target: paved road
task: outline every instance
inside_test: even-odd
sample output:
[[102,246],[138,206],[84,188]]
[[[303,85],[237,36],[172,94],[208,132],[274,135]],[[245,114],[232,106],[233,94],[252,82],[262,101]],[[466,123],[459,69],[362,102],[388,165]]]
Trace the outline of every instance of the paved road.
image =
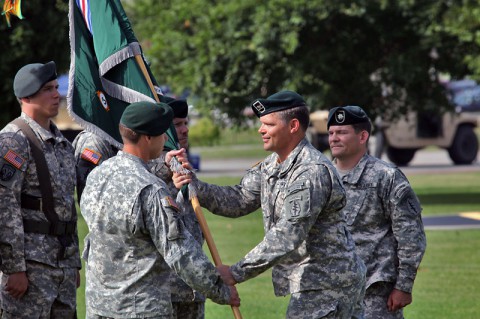
[[458,215],[438,216],[423,217],[423,221],[425,229],[436,230],[447,230],[470,229],[480,229],[480,212],[470,212],[468,213],[462,213]]
[[[428,174],[437,173],[460,172],[480,172],[480,164],[478,161],[471,165],[454,165],[448,155],[447,151],[441,150],[421,150],[416,153],[414,158],[407,167],[400,167],[407,176],[411,174]],[[264,158],[260,157],[259,158],[237,159],[229,159],[201,160],[200,167],[199,177],[231,176],[242,176],[247,169]],[[385,155],[382,159],[388,161]],[[480,160],[480,153],[478,157]]]

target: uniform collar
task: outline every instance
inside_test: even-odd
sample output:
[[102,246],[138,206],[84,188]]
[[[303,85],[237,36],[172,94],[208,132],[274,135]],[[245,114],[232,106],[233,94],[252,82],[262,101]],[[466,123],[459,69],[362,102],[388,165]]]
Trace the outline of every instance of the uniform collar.
[[343,180],[344,182],[348,182],[350,184],[357,184],[361,177],[369,160],[372,157],[366,153],[365,153],[357,164],[350,172],[345,175],[344,174]]
[[42,141],[46,141],[50,139],[56,139],[58,138],[60,142],[65,141],[67,140],[62,136],[60,132],[56,126],[51,120],[50,123],[50,130],[47,130],[42,127],[34,120],[26,114],[23,111],[21,114],[21,118],[27,122],[27,123],[38,136],[40,137]]
[[297,161],[297,159],[300,153],[304,147],[308,142],[306,138],[303,138],[297,145],[290,153],[284,162],[278,164],[278,154],[275,154],[275,162],[277,166],[279,169],[279,177],[282,177],[287,174]]

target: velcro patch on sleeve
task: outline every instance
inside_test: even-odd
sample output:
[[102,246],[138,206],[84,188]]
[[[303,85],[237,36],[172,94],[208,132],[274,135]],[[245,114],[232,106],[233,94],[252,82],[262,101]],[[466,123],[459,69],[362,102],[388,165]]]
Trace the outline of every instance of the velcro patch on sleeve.
[[100,160],[102,156],[102,155],[88,148],[85,148],[82,153],[81,156],[81,158],[94,164],[94,165],[98,165],[98,163]]
[[12,150],[10,148],[7,153],[4,155],[4,159],[18,169],[20,169],[23,164],[24,164],[25,160],[26,159],[24,159]]
[[164,207],[173,209],[178,212],[180,210],[177,204],[173,198],[169,196],[167,196],[161,199],[162,204]]

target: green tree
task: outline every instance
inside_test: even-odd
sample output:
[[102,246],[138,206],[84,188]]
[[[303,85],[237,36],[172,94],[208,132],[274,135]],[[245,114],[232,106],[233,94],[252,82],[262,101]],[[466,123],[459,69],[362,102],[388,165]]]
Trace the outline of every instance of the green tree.
[[253,98],[267,96],[281,89],[295,90],[305,96],[313,109],[327,109],[337,105],[356,104],[367,108],[373,116],[388,111],[393,114],[405,112],[410,109],[442,111],[450,108],[439,80],[440,74],[450,74],[455,80],[469,75],[477,78],[480,74],[479,41],[477,36],[480,17],[479,1],[421,0],[379,0],[365,1],[327,0],[321,1],[299,0],[234,1],[222,0],[159,1],[151,0],[128,1],[126,7],[138,38],[143,41],[143,47],[158,81],[172,86],[177,93],[187,90],[198,99],[198,106],[205,111],[216,108],[226,113],[233,119],[241,119],[241,111]]
[[21,8],[24,19],[20,20],[16,17],[11,17],[11,28],[8,27],[4,16],[1,16],[0,27],[0,72],[2,79],[0,86],[0,93],[2,97],[0,117],[0,128],[20,114],[20,108],[13,92],[13,79],[19,68],[28,63],[44,63],[54,60],[57,65],[57,72],[67,72],[70,59],[68,17],[68,3],[60,0],[29,0],[21,2]]

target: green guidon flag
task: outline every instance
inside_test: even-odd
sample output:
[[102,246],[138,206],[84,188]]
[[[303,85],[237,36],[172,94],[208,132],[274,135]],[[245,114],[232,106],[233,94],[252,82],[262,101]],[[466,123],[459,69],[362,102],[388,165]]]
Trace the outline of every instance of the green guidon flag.
[[[104,138],[117,147],[121,149],[122,142],[118,127],[121,116],[125,108],[131,103],[141,101],[156,102],[155,96],[140,65],[136,60],[136,56],[145,67],[145,70],[153,84],[157,84],[143,57],[142,50],[134,34],[129,21],[119,0],[70,0],[69,11],[71,58],[67,99],[67,108],[71,117],[86,130],[91,131]],[[177,149],[177,138],[173,126],[167,131],[168,141],[165,147],[169,149]]]

